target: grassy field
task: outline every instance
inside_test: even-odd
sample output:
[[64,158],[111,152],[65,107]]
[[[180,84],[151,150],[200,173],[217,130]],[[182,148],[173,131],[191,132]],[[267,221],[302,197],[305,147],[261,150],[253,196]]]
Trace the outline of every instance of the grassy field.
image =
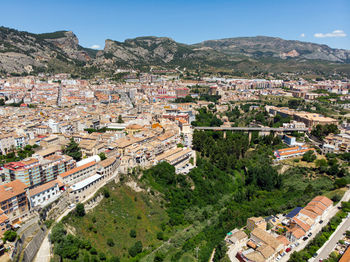
[[[106,187],[110,193],[110,197],[102,200],[100,204],[82,218],[74,216],[68,216],[67,223],[75,228],[75,234],[91,241],[92,245],[99,251],[104,252],[107,256],[110,255],[118,256],[123,261],[129,261],[128,249],[138,240],[142,242],[144,249],[151,248],[159,245],[163,242],[157,239],[157,233],[163,230],[161,228],[162,223],[166,223],[168,219],[166,212],[161,207],[158,200],[154,197],[148,194],[141,192],[135,192],[127,186],[119,184],[117,186],[114,182],[107,185]],[[112,247],[107,244],[107,239],[113,239],[114,245]],[[136,230],[136,238],[130,236],[130,230]]]

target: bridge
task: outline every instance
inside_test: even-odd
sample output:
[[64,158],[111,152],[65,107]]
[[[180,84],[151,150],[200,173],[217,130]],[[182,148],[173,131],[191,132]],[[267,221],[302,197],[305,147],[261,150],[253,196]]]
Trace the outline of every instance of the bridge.
[[296,131],[299,132],[307,132],[310,130],[307,128],[280,128],[260,127],[194,127],[194,129],[199,130],[204,130],[223,131],[241,131],[250,132],[254,131],[265,132],[281,132],[283,133]]

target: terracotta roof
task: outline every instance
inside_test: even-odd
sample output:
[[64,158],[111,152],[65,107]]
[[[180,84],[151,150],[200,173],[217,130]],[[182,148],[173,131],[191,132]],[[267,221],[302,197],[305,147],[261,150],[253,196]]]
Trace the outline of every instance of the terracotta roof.
[[256,249],[259,252],[263,255],[265,259],[267,259],[274,254],[275,251],[274,250],[271,246],[267,245],[262,245]]
[[5,222],[6,221],[10,220],[9,219],[7,215],[6,214],[2,214],[1,216],[0,214],[0,224]]
[[59,176],[63,177],[63,178],[73,174],[82,170],[90,167],[96,164],[96,162],[94,161],[87,163],[79,167],[74,168],[59,175]]
[[339,261],[340,262],[349,262],[350,260],[350,249],[349,246]]
[[285,245],[283,246],[288,246],[290,242],[289,241],[285,236],[281,235],[279,235],[276,239],[283,243]]
[[293,147],[276,150],[279,152],[290,151],[294,151],[299,149],[299,146],[295,146],[297,147]]
[[310,229],[310,226],[304,222],[299,219],[295,217],[293,219],[298,226],[306,232]]
[[299,213],[303,214],[303,215],[307,216],[312,219],[316,219],[318,216],[318,214],[310,210],[308,210],[304,208],[302,209],[301,209]]
[[116,157],[112,157],[108,158],[98,163],[98,165],[102,166],[103,167],[107,167],[115,162],[113,161],[116,161]]
[[255,236],[262,241],[268,245],[270,245],[272,248],[277,249],[280,244],[283,244],[279,241],[273,236],[266,231],[262,229],[258,228],[256,228],[250,233]]
[[286,152],[280,153],[280,156],[284,156],[289,155],[300,153],[306,152],[311,150],[315,150],[314,149],[308,148],[309,149],[294,150],[296,151]]
[[2,202],[6,200],[16,196],[25,192],[25,189],[28,187],[22,181],[18,180],[14,180],[14,181],[7,183],[3,185],[0,185],[0,202]]
[[305,235],[305,232],[300,228],[296,227],[292,229],[291,232],[293,236],[297,239],[299,239]]
[[51,188],[56,187],[54,186],[58,185],[58,181],[56,180],[52,180],[54,181],[51,181],[36,187],[30,190],[29,191],[31,197],[32,197]]
[[316,196],[315,198],[311,200],[311,202],[314,201],[320,202],[327,207],[331,206],[333,205],[333,201],[328,198],[324,196]]

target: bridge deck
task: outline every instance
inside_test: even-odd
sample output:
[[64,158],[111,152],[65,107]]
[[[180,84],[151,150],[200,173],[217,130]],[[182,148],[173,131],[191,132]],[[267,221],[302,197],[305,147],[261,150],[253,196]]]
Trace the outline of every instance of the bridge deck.
[[224,131],[261,131],[272,132],[270,131],[279,132],[292,132],[294,131],[307,132],[310,130],[306,128],[276,128],[256,127],[194,127],[194,129],[199,130],[205,130]]

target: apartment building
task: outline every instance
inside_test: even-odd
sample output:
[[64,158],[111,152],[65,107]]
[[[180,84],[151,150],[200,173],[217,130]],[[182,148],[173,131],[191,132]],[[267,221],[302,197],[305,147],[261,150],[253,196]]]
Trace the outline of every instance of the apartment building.
[[59,181],[67,186],[71,186],[76,183],[89,177],[95,174],[97,170],[97,163],[96,161],[92,161],[81,165],[69,170],[58,175],[58,181]]
[[64,184],[60,183],[57,179],[52,181],[51,181],[39,186],[29,190],[28,195],[31,209],[32,208],[44,207],[49,204],[56,200],[61,194],[62,193],[60,189],[63,185]]
[[11,229],[11,226],[9,218],[0,207],[0,237],[2,237],[7,230]]
[[75,162],[72,157],[65,155],[55,154],[44,158],[39,156],[28,158],[21,161],[15,162],[11,162],[4,165],[3,170],[5,176],[5,180],[8,182],[18,179],[24,183],[29,187],[33,187],[50,181],[56,179],[58,175],[63,173],[71,169],[75,166]]
[[26,184],[19,180],[15,180],[5,184],[0,185],[0,207],[5,215],[8,217],[10,222],[14,223],[18,221],[23,217],[26,216],[29,209],[28,202],[26,194],[26,190],[27,186]]

